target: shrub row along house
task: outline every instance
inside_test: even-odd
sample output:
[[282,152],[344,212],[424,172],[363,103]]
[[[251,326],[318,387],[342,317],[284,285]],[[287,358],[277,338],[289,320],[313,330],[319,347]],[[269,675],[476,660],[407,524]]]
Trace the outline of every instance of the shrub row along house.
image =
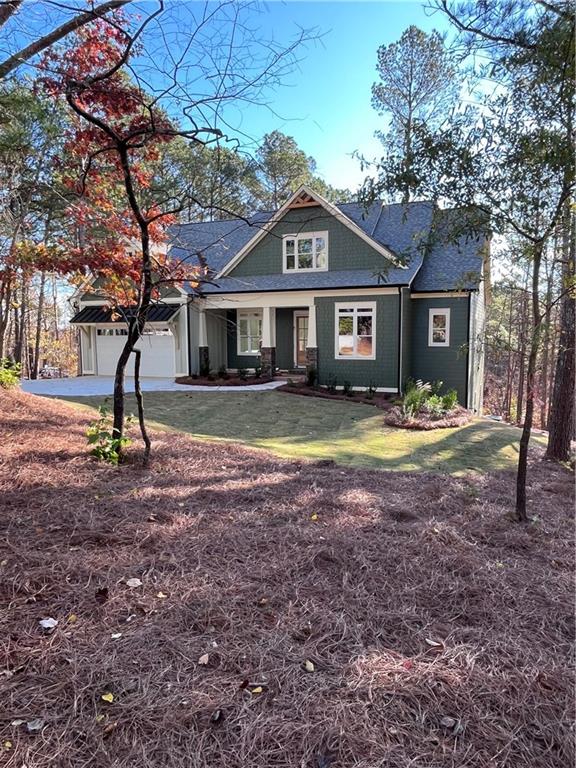
[[[358,203],[333,205],[304,185],[274,214],[258,214],[249,221],[227,220],[177,225],[172,231],[171,256],[186,260],[201,252],[210,271],[211,281],[202,286],[200,296],[188,285],[171,291],[150,310],[146,332],[141,341],[143,375],[163,377],[194,374],[224,368],[231,370],[260,368],[264,371],[309,371],[321,385],[341,386],[346,382],[356,388],[375,387],[382,392],[401,393],[408,379],[442,380],[446,388],[456,388],[460,402],[478,413],[482,409],[484,284],[488,274],[489,252],[487,236],[456,231],[451,224],[461,224],[462,213],[438,210],[430,203],[390,204],[375,203],[367,210]],[[81,328],[81,362],[83,374],[113,375],[125,332],[94,289],[77,297],[77,312],[71,321]]]

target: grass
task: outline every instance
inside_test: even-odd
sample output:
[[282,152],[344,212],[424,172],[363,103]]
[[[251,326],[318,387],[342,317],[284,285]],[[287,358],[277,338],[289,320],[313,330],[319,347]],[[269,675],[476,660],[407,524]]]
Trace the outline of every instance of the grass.
[[[383,412],[367,405],[302,397],[274,392],[214,393],[193,393],[151,392],[144,395],[147,418],[156,426],[180,431],[202,439],[231,441],[268,450],[277,456],[295,459],[331,459],[342,465],[402,471],[428,471],[459,475],[470,471],[485,472],[513,468],[517,462],[519,429],[479,419],[460,428],[426,431],[404,430],[383,426]],[[95,407],[104,402],[105,397],[71,397],[65,399]],[[136,411],[134,396],[127,396],[127,412]]]

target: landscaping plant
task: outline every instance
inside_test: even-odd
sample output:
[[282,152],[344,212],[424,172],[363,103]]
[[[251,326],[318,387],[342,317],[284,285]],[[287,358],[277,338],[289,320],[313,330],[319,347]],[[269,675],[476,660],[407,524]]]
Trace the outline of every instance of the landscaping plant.
[[[88,444],[93,446],[91,453],[97,459],[114,465],[118,465],[124,448],[131,444],[131,439],[125,436],[117,437],[113,431],[112,418],[108,408],[105,405],[98,408],[99,417],[91,423],[86,432]],[[125,421],[125,426],[128,426],[134,420],[131,414]]]
[[20,380],[21,366],[19,363],[15,363],[6,358],[0,358],[0,388],[9,389],[18,385]]

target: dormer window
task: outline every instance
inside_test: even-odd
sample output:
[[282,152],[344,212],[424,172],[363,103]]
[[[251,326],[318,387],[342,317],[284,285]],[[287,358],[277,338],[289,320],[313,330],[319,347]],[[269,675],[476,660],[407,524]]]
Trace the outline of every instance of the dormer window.
[[328,231],[311,233],[309,232],[291,235],[285,235],[283,239],[283,272],[299,272],[326,271],[328,267]]

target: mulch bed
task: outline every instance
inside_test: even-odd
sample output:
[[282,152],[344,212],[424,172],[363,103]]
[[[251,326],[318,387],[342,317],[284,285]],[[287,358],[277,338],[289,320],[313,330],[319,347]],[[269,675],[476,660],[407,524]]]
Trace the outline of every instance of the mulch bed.
[[222,378],[214,378],[185,376],[176,378],[175,382],[179,384],[198,386],[217,387],[238,387],[249,386],[257,384],[262,384],[274,381],[274,377],[266,376],[241,378],[237,376],[230,376],[226,379]]
[[348,396],[341,392],[330,392],[326,389],[319,387],[311,387],[304,383],[300,384],[296,383],[290,384],[289,383],[277,388],[276,391],[323,399],[354,402],[372,405],[385,410],[392,408],[391,400],[389,395],[376,392],[371,399],[359,391]]
[[[574,640],[572,476],[564,469],[532,457],[528,493],[530,511],[538,518],[525,527],[512,521],[514,477],[510,472],[464,478],[351,469],[327,463],[295,462],[239,446],[197,441],[180,434],[155,433],[151,466],[144,471],[135,460],[116,469],[88,458],[84,432],[91,415],[60,403],[20,393],[0,393],[0,573],[2,578],[0,747],[4,766],[36,768],[176,768],[563,768],[574,764],[572,644]],[[47,616],[59,621],[48,635],[38,624]]]
[[409,418],[405,418],[400,407],[393,407],[387,414],[385,418],[386,425],[404,429],[423,430],[429,430],[459,427],[468,423],[473,419],[473,414],[462,406],[458,406],[440,418],[433,418],[427,415],[419,414]]

